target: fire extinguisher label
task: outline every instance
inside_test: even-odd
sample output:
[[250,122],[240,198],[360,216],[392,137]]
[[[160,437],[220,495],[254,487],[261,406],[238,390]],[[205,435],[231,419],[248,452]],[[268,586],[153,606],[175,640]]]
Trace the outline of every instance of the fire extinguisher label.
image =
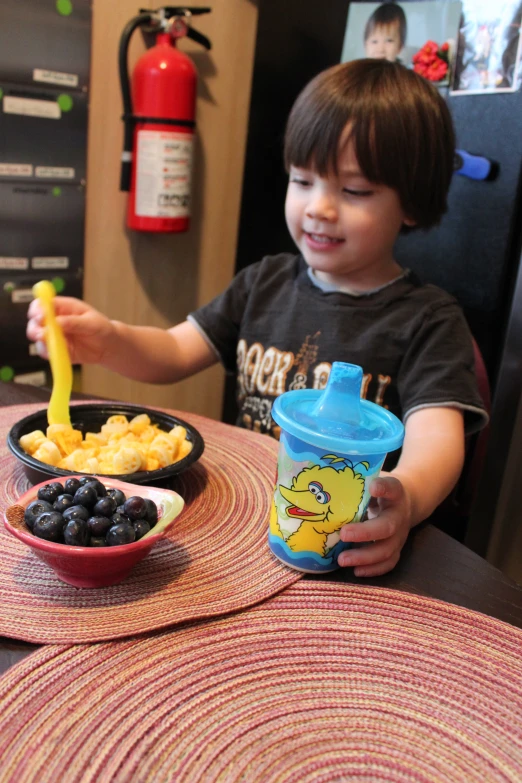
[[165,131],[141,130],[137,132],[136,167],[136,215],[143,217],[156,217],[175,218],[188,216],[190,209],[190,194],[193,148],[193,135]]

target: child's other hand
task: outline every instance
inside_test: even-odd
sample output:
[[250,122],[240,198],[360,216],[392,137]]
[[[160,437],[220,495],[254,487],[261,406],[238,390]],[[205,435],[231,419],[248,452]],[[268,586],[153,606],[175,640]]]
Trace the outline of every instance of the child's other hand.
[[[61,327],[67,341],[70,357],[72,363],[101,363],[105,352],[114,333],[114,324],[106,317],[82,301],[74,298],[57,296],[53,299],[57,322]],[[36,343],[39,356],[48,358],[47,348],[45,342],[45,330],[43,313],[39,300],[35,298],[30,304],[28,311],[28,322],[26,332],[28,339]]]
[[342,541],[365,544],[344,551],[339,555],[338,564],[343,567],[354,567],[354,576],[365,577],[381,575],[391,570],[398,562],[402,548],[406,540],[412,523],[411,500],[404,486],[397,478],[381,476],[371,482],[370,489],[371,499],[368,509],[368,518],[365,522],[346,524],[341,528],[340,537]]

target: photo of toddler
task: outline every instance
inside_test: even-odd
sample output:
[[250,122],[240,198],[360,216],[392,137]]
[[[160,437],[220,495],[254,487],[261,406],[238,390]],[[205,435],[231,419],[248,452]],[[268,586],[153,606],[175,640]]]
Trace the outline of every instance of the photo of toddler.
[[[378,59],[401,63],[434,83],[441,89],[448,89],[454,63],[463,4],[458,0],[426,0],[400,3],[393,0],[375,3],[359,2],[350,2],[341,58],[341,63],[363,58]],[[434,52],[438,57],[431,57]]]
[[405,13],[401,6],[390,2],[384,2],[371,15],[366,24],[364,32],[364,40],[365,54],[367,58],[385,59],[391,61],[400,61],[400,54],[406,44],[407,24]]

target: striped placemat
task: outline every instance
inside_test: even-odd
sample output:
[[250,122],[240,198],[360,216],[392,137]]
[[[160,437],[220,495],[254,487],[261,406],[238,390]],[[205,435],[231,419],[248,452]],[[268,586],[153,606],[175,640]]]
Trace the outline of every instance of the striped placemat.
[[442,602],[384,589],[303,580],[270,600],[243,613],[174,629],[148,637],[87,646],[45,646],[0,677],[0,750],[2,783],[53,783],[64,780],[70,783],[318,783],[359,780],[398,783],[502,783],[522,781],[522,631],[486,616]]
[[[107,588],[79,589],[65,584],[23,544],[0,527],[0,635],[38,643],[80,643],[106,640],[143,633],[189,620],[211,617],[242,609],[268,598],[299,579],[300,574],[285,567],[271,555],[267,543],[268,516],[276,467],[277,443],[270,438],[198,416],[183,413],[183,417],[197,428],[205,440],[205,452],[199,461],[176,479],[172,486],[186,501],[185,509],[166,540],[160,541],[124,582]],[[12,504],[29,486],[21,465],[6,449],[6,435],[13,423],[42,406],[24,405],[0,409],[0,511]]]

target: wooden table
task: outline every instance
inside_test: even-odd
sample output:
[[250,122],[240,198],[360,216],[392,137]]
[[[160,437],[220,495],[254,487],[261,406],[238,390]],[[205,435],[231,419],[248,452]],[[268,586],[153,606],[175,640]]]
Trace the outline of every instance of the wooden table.
[[[478,611],[522,628],[522,588],[476,554],[426,521],[412,530],[399,563],[393,571],[383,576],[370,579],[356,579],[350,569],[341,569],[333,574],[310,578],[336,579],[352,583],[367,584],[385,587],[435,598]],[[0,383],[0,405],[9,405],[36,402],[46,403],[49,398],[49,390],[15,384]],[[0,673],[35,649],[36,645],[0,637]],[[83,395],[74,395],[76,399],[81,399]]]

